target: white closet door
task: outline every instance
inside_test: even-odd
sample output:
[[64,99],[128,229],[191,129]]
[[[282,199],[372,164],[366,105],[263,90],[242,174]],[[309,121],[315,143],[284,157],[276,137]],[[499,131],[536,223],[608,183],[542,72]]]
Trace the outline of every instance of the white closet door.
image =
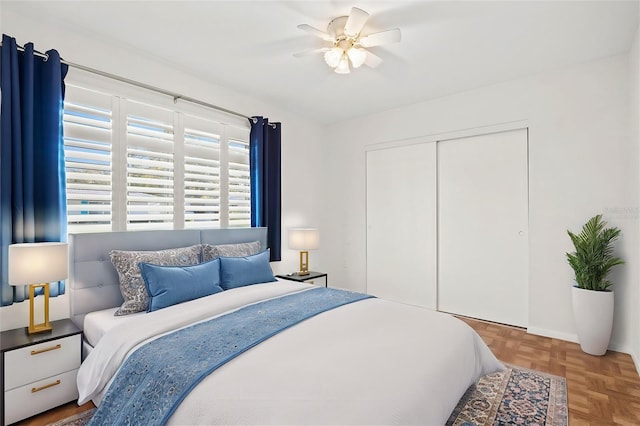
[[367,218],[367,292],[381,298],[435,309],[436,305],[436,151],[435,142],[371,151],[366,153]]
[[528,310],[528,225],[527,130],[517,130],[438,142],[438,310],[519,326],[527,326]]

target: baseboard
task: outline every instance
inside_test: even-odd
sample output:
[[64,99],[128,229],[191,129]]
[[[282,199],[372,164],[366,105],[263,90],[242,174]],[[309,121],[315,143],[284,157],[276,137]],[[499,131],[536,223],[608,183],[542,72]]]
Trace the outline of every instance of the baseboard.
[[640,374],[640,358],[637,353],[632,353],[630,354],[632,358],[632,359],[634,362],[636,370],[637,373]]
[[[624,353],[626,353],[632,356],[633,359],[633,354],[631,349],[627,346],[623,346],[616,343],[612,341],[609,345],[608,349],[614,351]],[[637,362],[636,365],[637,367]]]
[[547,337],[578,343],[578,339],[576,334],[568,333],[564,333],[553,330],[545,329],[537,327],[528,327],[527,330],[528,333],[537,335]]
[[[575,343],[579,343],[578,341],[577,334],[559,332],[555,330],[551,330],[535,327],[528,327],[527,332],[531,334],[563,340]],[[615,342],[611,342],[608,348],[609,350],[629,354],[632,358],[636,366],[636,370],[640,371],[640,360],[630,349],[630,348],[624,345],[620,345]]]

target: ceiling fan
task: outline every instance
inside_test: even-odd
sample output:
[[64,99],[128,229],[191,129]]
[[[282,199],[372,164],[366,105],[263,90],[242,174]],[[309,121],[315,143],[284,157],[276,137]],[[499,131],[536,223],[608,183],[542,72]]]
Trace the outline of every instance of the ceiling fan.
[[321,38],[333,46],[304,51],[294,54],[295,58],[315,53],[324,53],[325,62],[339,74],[350,74],[350,67],[357,68],[364,64],[375,69],[382,62],[381,58],[370,52],[367,48],[401,41],[401,35],[400,29],[396,28],[365,35],[361,32],[370,15],[365,10],[353,7],[349,15],[336,18],[329,22],[326,33],[307,24],[299,24],[297,28]]

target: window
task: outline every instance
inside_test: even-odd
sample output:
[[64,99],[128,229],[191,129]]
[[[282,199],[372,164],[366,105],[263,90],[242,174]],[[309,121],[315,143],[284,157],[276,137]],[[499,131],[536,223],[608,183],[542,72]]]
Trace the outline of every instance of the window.
[[225,124],[215,120],[215,112],[180,109],[173,105],[157,105],[67,84],[64,114],[65,160],[67,179],[68,229],[71,233],[83,232],[220,227],[250,227],[249,125]]
[[65,102],[64,117],[67,212],[68,230],[73,233],[84,229],[92,231],[111,231],[112,215],[112,147],[111,143],[112,117],[109,98],[95,93],[90,102],[83,98],[84,93],[80,92],[68,97]]
[[126,102],[127,111],[126,118],[126,230],[155,229],[172,229],[174,221],[174,201],[175,197],[174,186],[174,132],[171,112],[131,102]]
[[214,226],[220,221],[221,165],[220,157],[221,145],[220,126],[216,123],[208,122],[187,116],[185,125],[184,142],[184,166],[185,170],[184,189],[185,195],[184,212],[186,228],[194,228]]
[[232,135],[229,139],[229,186],[229,227],[250,227],[250,211],[251,207],[250,188],[249,147],[248,138],[243,138],[238,135]]

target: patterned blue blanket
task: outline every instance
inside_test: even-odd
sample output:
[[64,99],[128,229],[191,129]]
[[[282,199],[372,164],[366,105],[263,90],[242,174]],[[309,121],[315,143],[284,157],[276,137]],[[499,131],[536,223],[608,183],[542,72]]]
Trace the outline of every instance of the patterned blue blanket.
[[294,325],[328,310],[371,297],[364,294],[329,288],[317,288],[254,304],[217,318],[182,329],[149,342],[137,350],[126,360],[110,386],[99,408],[91,420],[90,425],[162,425],[166,423],[179,404],[194,387],[212,372],[234,358],[265,340]]

